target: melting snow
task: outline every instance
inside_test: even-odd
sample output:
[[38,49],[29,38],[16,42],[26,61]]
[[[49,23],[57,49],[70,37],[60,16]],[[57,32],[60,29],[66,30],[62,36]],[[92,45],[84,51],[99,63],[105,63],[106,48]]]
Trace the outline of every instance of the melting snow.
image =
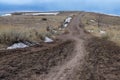
[[13,14],[3,14],[5,15],[1,15],[4,16],[11,16]]
[[107,32],[103,31],[100,31],[100,34],[105,34]]
[[16,43],[6,49],[13,49],[22,48],[29,47],[29,46],[21,42],[20,43]]
[[67,17],[65,20],[64,24],[63,25],[64,29],[65,28],[67,27],[69,22],[71,21],[72,17]]
[[91,22],[95,22],[95,20],[90,20]]
[[69,24],[67,24],[62,25],[64,26],[65,29],[68,25]]
[[95,32],[92,30],[88,30],[88,32]]
[[66,18],[65,23],[69,23],[70,22],[72,18],[71,17],[67,17],[69,18]]
[[45,37],[45,38],[44,42],[49,43],[54,41],[48,37]]
[[52,12],[54,13],[50,12],[52,13],[44,12],[46,13],[40,12],[42,13],[33,13],[31,14],[27,13],[23,15],[31,15],[35,16],[40,15],[58,15],[60,13],[58,12]]

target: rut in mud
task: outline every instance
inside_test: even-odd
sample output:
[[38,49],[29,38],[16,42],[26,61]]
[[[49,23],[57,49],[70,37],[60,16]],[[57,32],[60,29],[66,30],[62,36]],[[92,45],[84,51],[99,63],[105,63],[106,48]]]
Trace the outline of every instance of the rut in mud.
[[83,14],[82,13],[78,15],[80,16],[75,16],[72,21],[69,25],[68,31],[69,29],[69,34],[62,36],[61,38],[65,40],[74,40],[75,42],[75,48],[73,53],[74,55],[72,59],[60,66],[60,67],[57,71],[56,69],[54,74],[52,71],[52,75],[50,72],[50,75],[48,75],[47,79],[44,80],[66,80],[70,77],[68,76],[72,76],[70,75],[73,74],[74,69],[78,67],[80,65],[84,63],[84,58],[86,54],[84,53],[86,53],[84,49],[85,49],[84,46],[84,40],[80,38],[85,38],[82,36],[85,36],[84,30],[81,28],[80,27],[80,23],[81,23],[80,19]]
[[37,45],[36,50],[32,51],[31,50],[26,52],[26,50],[24,51],[19,50],[17,51],[15,50],[7,52],[9,54],[4,55],[2,56],[4,57],[0,58],[0,80],[27,80],[25,79],[29,80],[33,80],[31,79],[35,77],[34,76],[40,75],[43,74],[48,74],[49,69],[53,66],[59,65],[62,64],[63,61],[67,61],[72,56],[68,56],[72,54],[74,47],[74,42],[70,41],[68,41],[59,43],[53,45],[53,44],[49,46],[51,48],[44,48],[43,50],[39,50],[40,45],[39,48]]
[[61,35],[57,38],[61,40],[60,41],[50,44],[43,44],[29,48],[15,50],[1,51],[0,52],[0,80],[119,80],[120,78],[120,47],[113,43],[109,41],[96,38],[85,32],[83,27],[82,20],[81,22],[83,15],[84,17],[84,12],[81,12],[73,18],[67,29],[68,29],[69,33],[67,34]]

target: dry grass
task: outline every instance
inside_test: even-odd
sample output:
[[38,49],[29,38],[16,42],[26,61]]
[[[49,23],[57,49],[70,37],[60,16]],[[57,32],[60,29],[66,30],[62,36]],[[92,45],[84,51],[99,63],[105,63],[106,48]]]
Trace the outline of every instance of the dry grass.
[[[103,14],[89,13],[85,13],[81,20],[85,27],[85,30],[89,32],[90,30],[91,32],[90,33],[95,36],[100,37],[104,39],[107,39],[116,43],[120,45],[120,25],[119,20],[120,22],[120,17],[115,16],[111,16]],[[105,34],[101,34],[100,31],[104,31],[107,33]],[[99,24],[98,22],[99,20]]]
[[23,27],[10,27],[12,26],[8,27],[9,26],[5,27],[0,27],[0,42],[1,44],[5,44],[9,45],[15,42],[24,41],[36,42],[40,42],[42,40],[42,36],[43,37],[49,33],[47,31],[43,29],[33,28],[29,28],[25,27],[27,28]]
[[[101,37],[102,38],[107,39],[116,43],[119,45],[120,45],[120,30],[116,27],[101,27],[91,26],[87,26],[86,25],[85,30],[89,31],[87,30],[91,30],[94,32],[90,32],[91,34],[97,37]],[[106,32],[105,34],[100,34],[101,29],[102,30]]]
[[[67,16],[13,16],[9,17],[0,17],[0,26],[11,26],[22,27],[20,26],[27,27],[39,27],[37,28],[42,27],[43,28],[48,26],[52,26],[57,28],[57,27],[61,26],[61,24]],[[43,19],[47,19],[48,20],[43,20]]]
[[[4,45],[9,45],[15,42],[24,41],[36,42],[40,42],[45,38],[43,37],[47,36],[51,37],[52,32],[48,31],[47,32],[47,27],[49,26],[53,29],[57,30],[61,25],[64,21],[64,19],[68,16],[13,16],[9,17],[0,17],[0,47]],[[57,32],[56,34],[58,34]]]
[[[103,14],[91,13],[86,13],[83,15],[82,22],[86,25],[91,25],[89,24],[94,25],[96,25],[99,18],[100,22],[100,24],[105,27],[112,26],[110,25],[115,26],[116,26],[120,25],[120,21],[119,23],[120,19],[120,17],[116,16],[111,16]],[[90,21],[90,20],[94,20],[95,22]]]

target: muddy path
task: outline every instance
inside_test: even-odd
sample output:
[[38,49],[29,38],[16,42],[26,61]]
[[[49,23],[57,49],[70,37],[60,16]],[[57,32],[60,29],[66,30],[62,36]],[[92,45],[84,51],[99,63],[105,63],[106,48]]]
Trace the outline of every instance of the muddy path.
[[92,36],[84,31],[83,22],[82,24],[82,19],[84,15],[84,12],[80,12],[78,15],[74,16],[68,27],[65,29],[67,29],[69,33],[58,36],[58,41],[55,42],[50,44],[41,43],[41,45],[37,45],[29,48],[13,50],[6,50],[0,51],[0,80],[119,80],[120,78],[120,47],[117,46],[113,43],[109,41],[97,38]]
[[[51,68],[51,67],[62,64],[64,60],[65,61],[67,62],[70,58],[74,48],[74,42],[70,41],[64,41],[66,42],[61,42],[49,44],[46,47],[45,45],[42,49],[40,46],[33,47],[35,48],[32,47],[27,49],[17,50],[3,51],[3,52],[0,59],[0,80],[37,80],[39,76],[43,74],[46,75],[50,72],[48,72]],[[3,53],[8,53],[4,55]]]
[[67,80],[68,77],[72,74],[74,69],[78,67],[80,64],[84,63],[84,57],[85,53],[84,46],[84,41],[85,40],[81,39],[85,35],[83,30],[80,26],[81,22],[80,19],[83,15],[83,13],[78,14],[80,15],[75,16],[71,22],[68,27],[69,34],[59,36],[59,38],[62,40],[51,44],[43,44],[29,48],[15,50],[1,51],[0,52],[0,80],[38,80]]
[[[73,73],[74,75],[74,69],[78,68],[78,65],[80,68],[80,64],[81,66],[84,62],[84,58],[86,54],[85,54],[86,52],[84,46],[84,36],[88,37],[89,36],[85,34],[83,28],[79,25],[82,24],[80,18],[81,20],[81,18],[84,14],[85,13],[81,13],[79,14],[73,18],[73,19],[69,25],[68,28],[69,34],[63,35],[59,38],[62,38],[64,40],[74,40],[75,42],[75,49],[73,53],[73,58],[71,59],[67,62],[60,66],[59,65],[59,69],[54,72],[56,73],[52,72],[52,75],[50,72],[50,75],[48,75],[47,79],[44,80],[70,80],[70,75],[71,77]],[[81,67],[82,69],[82,66]]]

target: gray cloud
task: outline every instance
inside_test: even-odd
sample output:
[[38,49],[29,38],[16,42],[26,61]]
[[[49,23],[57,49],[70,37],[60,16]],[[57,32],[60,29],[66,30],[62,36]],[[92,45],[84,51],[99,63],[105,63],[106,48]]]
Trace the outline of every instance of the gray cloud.
[[120,0],[0,0],[0,4],[5,5],[20,6],[22,10],[23,8],[27,10],[28,10],[28,6],[27,9],[25,6],[29,5],[30,9],[36,9],[34,10],[39,9],[37,10],[41,9],[42,6],[42,9],[49,10],[81,10],[90,11],[101,12],[116,13],[118,14],[120,11],[120,5],[119,7],[120,3]]

